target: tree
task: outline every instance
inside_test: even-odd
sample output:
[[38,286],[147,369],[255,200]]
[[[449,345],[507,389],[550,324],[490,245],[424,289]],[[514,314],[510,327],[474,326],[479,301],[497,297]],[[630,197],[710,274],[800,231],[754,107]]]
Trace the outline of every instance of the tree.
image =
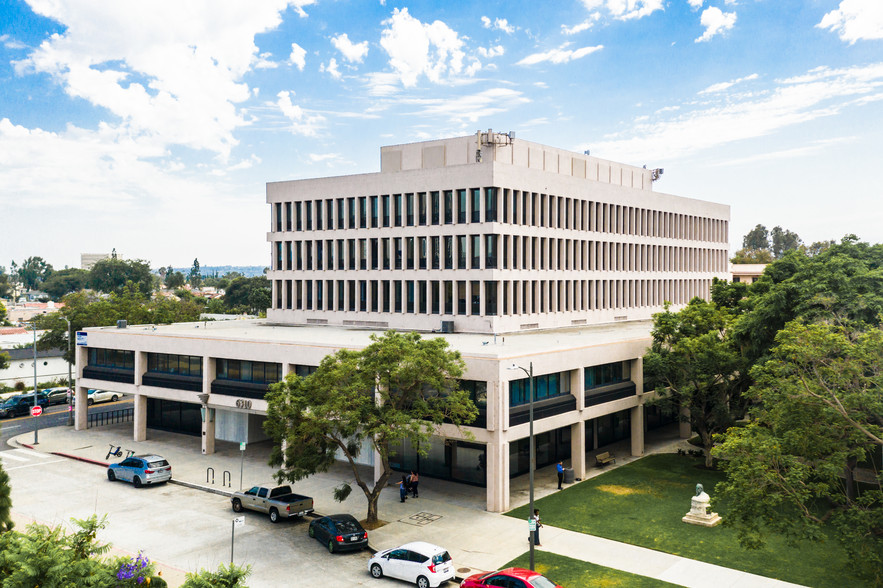
[[185,277],[183,273],[179,271],[173,271],[166,274],[165,281],[164,280],[165,286],[169,289],[174,289],[181,288],[185,283]]
[[0,300],[0,326],[7,326],[11,324],[8,320],[8,313],[6,308],[4,304]]
[[12,292],[12,285],[10,282],[10,277],[6,274],[4,266],[0,266],[0,298],[6,298],[10,296]]
[[741,357],[726,338],[727,330],[734,316],[727,310],[697,297],[678,313],[671,312],[667,302],[663,313],[654,314],[653,340],[650,350],[644,357],[644,374],[657,393],[656,403],[668,414],[678,414],[683,408],[688,411],[691,426],[698,434],[706,454],[706,467],[713,467],[711,451],[714,441],[713,436],[727,430],[741,414]]
[[[458,426],[475,421],[477,410],[467,393],[458,389],[464,363],[458,352],[449,350],[447,341],[439,338],[423,340],[418,333],[401,334],[390,330],[382,336],[372,335],[372,343],[359,352],[345,349],[326,357],[314,373],[303,379],[291,374],[282,382],[270,386],[265,429],[275,443],[270,463],[280,468],[275,476],[278,481],[296,481],[327,469],[335,462],[337,451],[350,463],[357,484],[362,490],[368,502],[367,524],[374,525],[378,522],[377,502],[391,475],[390,457],[398,445],[405,441],[425,456],[431,437],[445,421]],[[382,470],[375,483],[363,478],[355,460],[364,448],[376,451]],[[347,483],[335,489],[335,499],[344,500],[352,490]]]
[[264,312],[271,306],[271,289],[270,282],[263,276],[248,278],[234,278],[225,290],[224,303],[228,309],[253,314]]
[[18,277],[23,286],[27,290],[37,290],[43,281],[49,277],[53,270],[52,266],[41,257],[37,256],[33,256],[26,259],[18,268]]
[[124,260],[113,258],[100,260],[90,270],[89,284],[92,288],[107,293],[121,293],[129,281],[135,288],[145,295],[150,294],[153,290],[153,280],[149,263],[143,260]]
[[42,284],[41,289],[48,294],[54,300],[59,300],[66,294],[84,289],[88,287],[90,271],[76,268],[69,268],[56,271],[51,274]]
[[14,524],[10,515],[12,507],[10,478],[3,468],[2,462],[0,464],[0,536],[13,528]]
[[11,361],[10,356],[6,351],[0,351],[0,369],[7,369],[9,366]]
[[811,257],[819,254],[837,243],[833,240],[827,240],[825,241],[821,241],[813,242],[810,246],[802,245],[801,244],[800,248],[805,254]]
[[731,263],[736,264],[767,264],[774,261],[773,255],[768,249],[750,249],[745,248],[738,250],[730,260]]
[[765,226],[761,224],[759,224],[743,237],[743,248],[753,250],[770,250],[769,232]]
[[[757,383],[746,393],[756,404],[752,411],[752,421],[744,428],[730,430],[723,444],[715,449],[728,478],[717,486],[718,497],[730,506],[725,522],[735,527],[742,545],[760,548],[770,532],[798,540],[823,540],[830,529],[845,548],[854,566],[883,586],[883,475],[876,462],[883,444],[883,330],[876,326],[862,331],[831,324],[809,323],[797,320],[778,333],[771,358],[751,371]],[[872,483],[856,484],[853,471],[860,462],[869,465],[875,476]]]
[[802,242],[797,234],[788,230],[783,230],[781,226],[775,226],[771,232],[771,247],[773,256],[778,259],[782,256],[784,252],[791,250],[795,250],[799,248]]
[[189,275],[189,282],[192,288],[199,289],[202,281],[199,260],[195,258],[191,269]]

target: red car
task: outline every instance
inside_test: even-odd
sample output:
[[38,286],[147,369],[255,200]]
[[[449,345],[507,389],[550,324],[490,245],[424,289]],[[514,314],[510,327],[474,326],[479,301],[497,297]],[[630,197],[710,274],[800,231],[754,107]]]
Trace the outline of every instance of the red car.
[[513,567],[494,572],[474,574],[463,581],[460,588],[477,588],[492,587],[515,588],[561,588],[537,572],[521,568]]

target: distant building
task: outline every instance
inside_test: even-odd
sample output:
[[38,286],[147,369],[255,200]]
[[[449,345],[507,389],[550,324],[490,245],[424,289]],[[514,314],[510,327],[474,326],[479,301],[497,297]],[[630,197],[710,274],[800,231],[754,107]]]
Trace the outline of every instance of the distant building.
[[731,262],[730,267],[731,281],[745,283],[750,285],[760,278],[768,264],[732,264]]
[[8,320],[14,324],[19,325],[26,323],[34,317],[41,314],[49,314],[58,310],[64,307],[64,303],[58,303],[51,301],[46,302],[20,302],[16,304],[7,306]]
[[113,255],[110,253],[81,253],[81,269],[86,270],[91,270],[94,265],[99,261],[106,259],[110,259]]
[[[651,341],[652,316],[669,300],[676,311],[696,296],[709,298],[712,279],[728,279],[729,206],[654,192],[654,171],[604,160],[491,132],[462,137],[380,148],[381,172],[268,183],[271,304],[266,319],[166,325],[89,328],[77,338],[77,430],[87,427],[84,396],[88,387],[107,388],[135,395],[133,439],[146,440],[148,427],[199,435],[205,455],[214,452],[216,441],[262,441],[268,386],[290,373],[308,375],[327,355],[342,349],[360,349],[370,344],[370,336],[392,329],[423,332],[425,337],[444,337],[466,364],[461,384],[479,408],[479,418],[462,430],[442,424],[423,456],[406,443],[394,449],[393,468],[485,487],[490,512],[510,508],[510,478],[528,472],[530,395],[533,389],[538,467],[568,459],[578,479],[594,464],[593,456],[612,443],[626,441],[633,455],[643,455],[645,432],[665,422],[654,408],[645,408],[642,358]],[[381,460],[366,450],[360,459],[378,472]]]
[[[22,382],[27,386],[33,386],[34,380],[34,355],[33,348],[26,349],[7,349],[3,351],[10,355],[10,366],[6,369],[0,369],[0,385],[14,387],[16,383]],[[64,358],[64,351],[59,349],[37,351],[37,379],[38,385],[61,378],[68,378],[68,365]]]

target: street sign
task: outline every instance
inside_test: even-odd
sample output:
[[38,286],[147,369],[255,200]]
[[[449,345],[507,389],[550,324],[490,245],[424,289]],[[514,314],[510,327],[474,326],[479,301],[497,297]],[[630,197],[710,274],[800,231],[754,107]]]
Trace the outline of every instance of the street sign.
[[34,406],[36,407],[31,407],[31,415],[35,417],[39,416],[42,414],[43,410],[41,406]]
[[245,526],[245,518],[244,516],[240,516],[233,519],[233,524],[234,528],[240,528]]
[[240,451],[245,451],[246,449],[246,442],[240,442]]
[[536,530],[536,520],[532,517],[528,519],[529,527],[529,532],[535,532]]

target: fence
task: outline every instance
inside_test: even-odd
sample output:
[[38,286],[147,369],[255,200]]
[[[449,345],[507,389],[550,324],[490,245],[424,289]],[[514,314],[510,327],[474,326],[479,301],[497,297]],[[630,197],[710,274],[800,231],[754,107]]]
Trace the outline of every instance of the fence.
[[126,408],[88,414],[88,428],[99,426],[121,423],[130,422],[134,419],[134,408]]

